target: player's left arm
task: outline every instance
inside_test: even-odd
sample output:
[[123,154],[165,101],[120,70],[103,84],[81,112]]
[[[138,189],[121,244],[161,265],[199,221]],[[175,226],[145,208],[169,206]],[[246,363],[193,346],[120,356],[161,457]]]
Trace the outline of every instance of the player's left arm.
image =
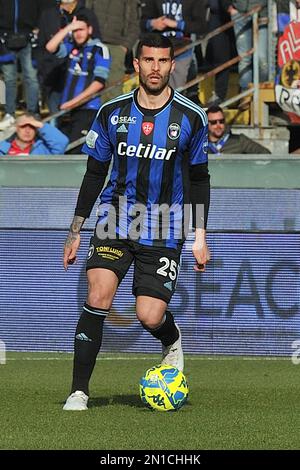
[[193,227],[195,230],[195,239],[192,250],[197,263],[194,267],[194,271],[205,271],[206,264],[210,259],[210,252],[206,240],[206,231],[210,199],[210,178],[208,170],[207,163],[203,163],[201,164],[195,165],[190,168],[190,183],[191,181],[190,197],[192,208],[192,218]]
[[190,200],[192,207],[192,224],[195,231],[195,240],[192,247],[193,254],[197,263],[194,267],[194,271],[205,271],[206,264],[210,259],[210,252],[206,240],[206,231],[210,200],[210,177],[208,169],[207,148],[207,125],[205,117],[201,127],[197,129],[192,140],[190,148]]

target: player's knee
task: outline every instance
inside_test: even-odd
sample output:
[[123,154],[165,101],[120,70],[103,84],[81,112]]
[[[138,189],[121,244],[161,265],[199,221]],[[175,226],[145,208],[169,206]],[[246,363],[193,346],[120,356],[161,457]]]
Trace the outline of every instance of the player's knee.
[[112,302],[112,297],[110,292],[102,290],[96,289],[98,290],[92,289],[90,289],[88,294],[87,301],[88,304],[96,308],[106,309],[110,309]]
[[137,316],[139,320],[146,329],[154,329],[158,327],[161,323],[162,319],[162,316],[160,312],[158,313],[148,310],[144,310],[146,311],[141,311],[137,312]]

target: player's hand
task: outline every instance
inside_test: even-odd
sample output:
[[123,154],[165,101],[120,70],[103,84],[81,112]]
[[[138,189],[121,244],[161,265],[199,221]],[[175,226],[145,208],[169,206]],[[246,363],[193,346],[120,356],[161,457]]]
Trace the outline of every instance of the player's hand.
[[69,265],[74,264],[76,261],[76,255],[80,245],[80,235],[79,233],[75,233],[70,231],[64,245],[63,265],[65,270],[67,270]]
[[164,16],[162,16],[151,20],[151,27],[154,29],[152,30],[162,31],[166,29],[165,19],[166,17]]
[[210,251],[207,244],[205,239],[201,240],[202,241],[196,240],[194,243],[192,247],[193,254],[195,258],[196,262],[196,265],[194,265],[194,270],[197,272],[204,272],[206,267],[206,263],[210,260]]

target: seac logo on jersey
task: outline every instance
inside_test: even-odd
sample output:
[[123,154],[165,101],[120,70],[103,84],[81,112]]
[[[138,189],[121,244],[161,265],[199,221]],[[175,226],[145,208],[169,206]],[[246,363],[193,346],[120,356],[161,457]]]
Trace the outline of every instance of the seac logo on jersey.
[[144,134],[148,136],[152,132],[154,127],[154,123],[150,122],[143,122],[142,125],[142,129]]
[[179,136],[181,131],[181,127],[176,123],[171,123],[168,128],[168,137],[172,140],[176,140]]
[[111,118],[111,124],[114,125],[118,124],[119,120],[119,116],[117,115],[113,115]]
[[134,116],[123,116],[113,115],[110,120],[112,125],[123,124],[136,124],[136,119],[138,119]]
[[95,144],[98,137],[99,136],[98,133],[93,130],[90,130],[87,135],[86,138],[86,143],[89,148],[95,148]]

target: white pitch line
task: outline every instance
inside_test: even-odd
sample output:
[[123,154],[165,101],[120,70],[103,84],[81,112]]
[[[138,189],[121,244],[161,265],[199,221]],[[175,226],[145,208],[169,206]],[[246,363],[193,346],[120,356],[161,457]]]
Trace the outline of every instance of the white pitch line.
[[[250,361],[289,361],[292,359],[289,357],[244,357],[240,356],[232,357],[217,357],[187,357],[185,361],[233,361],[237,360]],[[34,357],[12,358],[6,357],[7,361],[73,361],[73,356],[69,358],[67,357],[63,358],[59,357]],[[160,359],[156,356],[143,356],[139,357],[133,356],[135,357],[101,357],[97,358],[97,361],[121,361],[130,360],[155,360]]]

